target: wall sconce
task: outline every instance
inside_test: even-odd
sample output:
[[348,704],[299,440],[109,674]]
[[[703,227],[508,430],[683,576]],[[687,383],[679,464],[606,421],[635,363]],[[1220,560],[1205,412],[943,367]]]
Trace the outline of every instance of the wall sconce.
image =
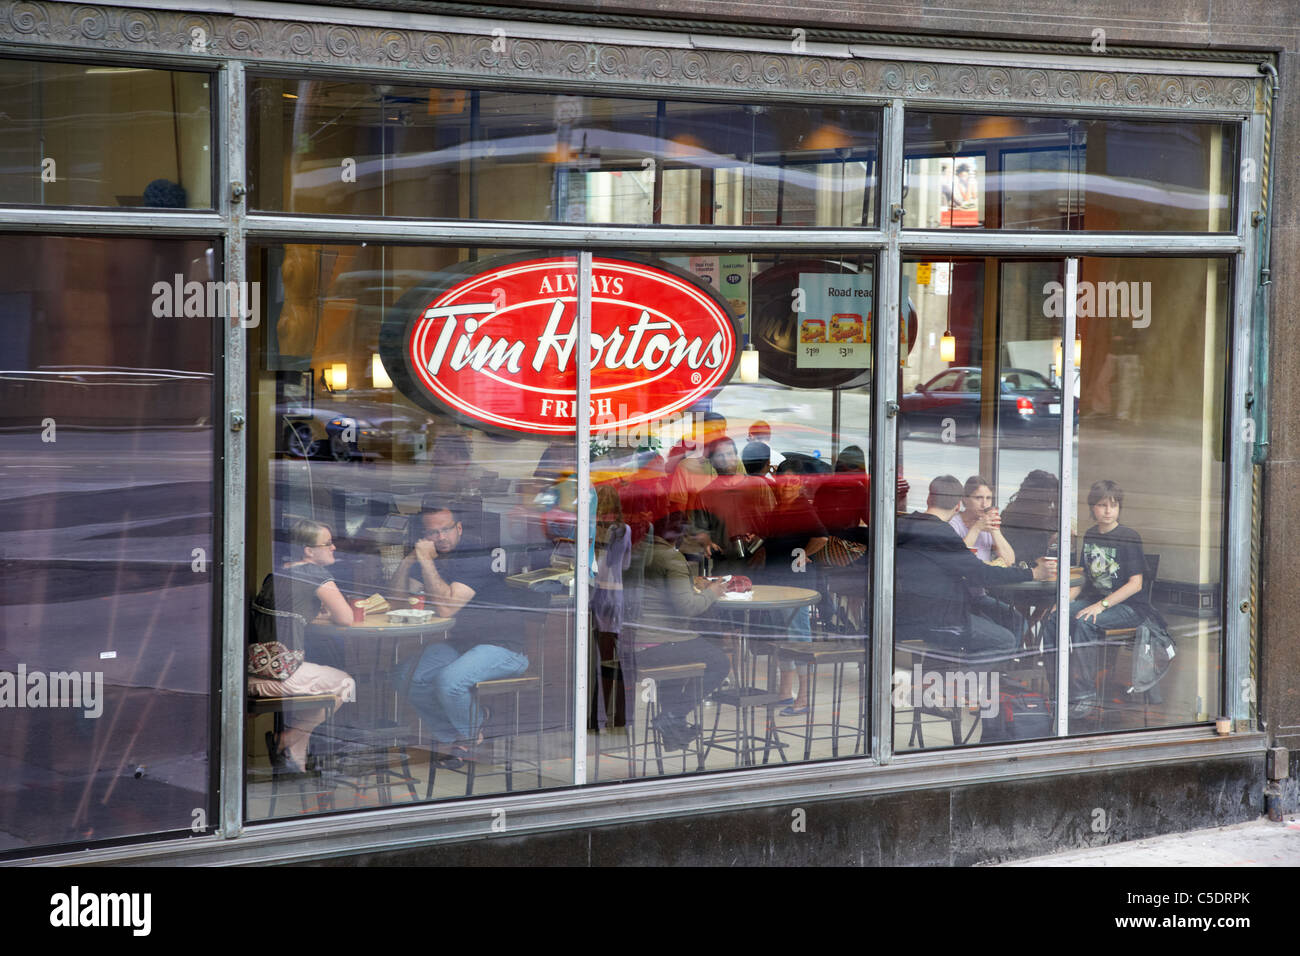
[[743,349],[740,354],[739,373],[741,382],[747,384],[753,384],[758,382],[760,364],[758,351],[747,338]]
[[372,353],[372,383],[375,388],[389,388],[393,387],[393,383],[384,366],[379,353]]
[[347,363],[334,363],[324,369],[322,373],[322,378],[325,385],[331,392],[345,390],[347,386]]
[[950,330],[946,329],[940,340],[940,357],[941,361],[949,363],[955,361],[955,338]]

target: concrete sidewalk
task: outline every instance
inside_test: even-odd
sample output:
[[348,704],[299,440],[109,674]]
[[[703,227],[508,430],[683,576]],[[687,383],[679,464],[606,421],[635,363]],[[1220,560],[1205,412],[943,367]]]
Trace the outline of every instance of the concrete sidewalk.
[[1300,866],[1300,817],[1290,813],[1282,823],[1273,823],[1265,819],[1226,827],[1198,830],[1093,848],[1073,850],[1001,864],[1006,866],[1119,867],[1182,867],[1231,867]]

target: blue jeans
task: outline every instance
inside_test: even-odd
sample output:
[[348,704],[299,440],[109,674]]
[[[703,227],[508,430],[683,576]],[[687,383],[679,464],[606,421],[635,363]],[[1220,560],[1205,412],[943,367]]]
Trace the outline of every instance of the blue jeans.
[[[811,607],[804,606],[797,609],[788,622],[788,635],[787,640],[791,642],[812,642],[811,623]],[[781,667],[782,672],[794,670],[796,665],[790,662],[782,662]]]
[[477,682],[522,676],[530,663],[525,655],[496,645],[480,644],[462,654],[450,644],[442,643],[426,648],[414,669],[409,692],[409,700],[428,724],[432,738],[440,742],[475,739],[478,731],[472,712],[472,689]]
[[[1078,612],[1096,602],[1077,597],[1071,602],[1069,619],[1071,639],[1070,669],[1071,697],[1095,693],[1097,673],[1100,667],[1100,655],[1106,629],[1136,628],[1143,620],[1142,615],[1126,603],[1118,604],[1101,612],[1094,622],[1075,619]],[[1057,625],[1056,614],[1051,614],[1043,624],[1044,649],[1050,651],[1055,649]]]

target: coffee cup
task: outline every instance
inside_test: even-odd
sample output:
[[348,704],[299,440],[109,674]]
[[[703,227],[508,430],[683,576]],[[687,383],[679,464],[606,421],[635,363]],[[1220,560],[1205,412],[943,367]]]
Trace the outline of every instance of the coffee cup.
[[352,605],[353,615],[353,620],[354,624],[363,624],[366,616],[365,606],[363,601],[354,601]]

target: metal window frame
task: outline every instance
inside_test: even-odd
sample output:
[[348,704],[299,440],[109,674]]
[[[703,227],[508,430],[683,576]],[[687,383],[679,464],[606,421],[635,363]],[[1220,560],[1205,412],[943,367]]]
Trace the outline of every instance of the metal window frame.
[[[911,109],[1218,121],[1238,124],[1241,158],[1262,159],[1264,140],[1263,81],[1248,64],[1127,60],[1096,63],[1095,74],[1059,69],[1038,55],[922,50],[915,70],[894,69],[899,50],[815,44],[806,56],[779,52],[774,44],[709,43],[675,34],[610,29],[585,45],[594,64],[605,49],[625,56],[694,48],[696,74],[660,77],[634,82],[577,64],[549,64],[551,74],[426,63],[413,67],[386,53],[361,57],[359,38],[385,30],[380,12],[303,7],[300,20],[241,19],[166,6],[148,12],[164,28],[148,33],[130,4],[106,0],[57,36],[37,21],[89,9],[64,3],[25,4],[24,18],[16,18],[14,1],[0,0],[0,56],[138,65],[211,71],[217,81],[217,211],[169,213],[50,207],[0,209],[0,231],[222,236],[227,280],[245,281],[249,239],[520,246],[587,250],[598,248],[678,250],[821,250],[838,245],[877,254],[879,291],[888,334],[876,337],[873,421],[873,619],[871,749],[866,757],[721,774],[715,777],[654,779],[617,787],[616,803],[638,797],[659,808],[644,813],[701,812],[701,793],[734,793],[731,806],[770,804],[772,791],[818,794],[827,779],[882,775],[868,789],[906,789],[882,764],[912,767],[916,786],[979,762],[986,770],[960,781],[1006,779],[1006,759],[1016,757],[1032,775],[1093,766],[1107,747],[1136,762],[1248,752],[1263,745],[1255,733],[1220,742],[1190,728],[1131,732],[1122,741],[1063,737],[1033,745],[892,755],[892,642],[878,637],[892,618],[895,440],[891,414],[898,358],[898,275],[904,252],[968,254],[1231,256],[1232,286],[1225,407],[1224,700],[1240,729],[1252,729],[1250,622],[1251,468],[1249,446],[1237,442],[1250,415],[1245,399],[1253,379],[1251,310],[1259,267],[1251,215],[1262,205],[1261,182],[1238,181],[1236,230],[1223,234],[1036,233],[903,230],[889,213],[901,200],[904,110]],[[603,226],[527,223],[362,219],[248,213],[229,187],[244,176],[247,72],[325,75],[383,82],[570,91],[597,83],[600,94],[743,102],[761,96],[768,101],[882,109],[877,228],[823,229]],[[224,532],[220,698],[219,843],[244,834],[244,753],[243,606],[247,463],[244,433],[238,424],[246,397],[246,338],[236,320],[224,334]],[[313,11],[346,32],[341,54],[321,63],[288,44],[241,45],[249,27],[303,38]],[[608,785],[509,796],[510,806],[557,814],[571,826],[585,825]],[[483,812],[475,800],[359,813],[356,827],[381,833],[394,821],[456,818]],[[205,23],[227,51],[188,56],[170,42],[190,23]],[[337,826],[341,816],[320,821],[257,824],[258,842]],[[833,74],[826,82],[773,83],[744,73],[761,56],[779,76]],[[410,32],[457,29],[471,35],[495,24],[429,19],[409,22]],[[520,27],[536,44],[560,44],[565,35],[531,23]],[[106,48],[96,30],[110,22],[122,39]],[[734,78],[716,82],[708,67],[730,64]],[[590,487],[590,463],[579,455],[579,487]],[[1128,100],[1107,101],[1126,76]],[[589,306],[580,333],[584,353],[590,332]],[[121,856],[144,852],[138,847],[102,852]],[[575,763],[584,731],[575,723]],[[585,654],[574,665],[585,680]]]

